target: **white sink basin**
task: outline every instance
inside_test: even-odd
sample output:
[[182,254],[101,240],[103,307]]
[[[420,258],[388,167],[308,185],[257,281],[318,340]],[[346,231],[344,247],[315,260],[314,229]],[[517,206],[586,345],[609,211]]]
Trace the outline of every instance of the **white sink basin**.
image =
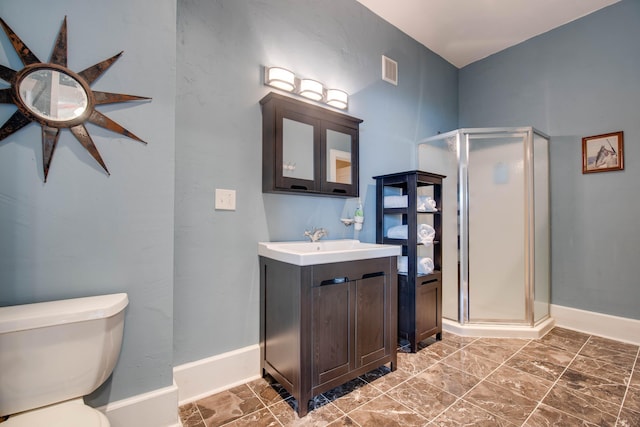
[[296,265],[303,266],[365,259],[401,255],[401,246],[367,243],[363,243],[358,240],[322,240],[315,242],[258,242],[258,255]]

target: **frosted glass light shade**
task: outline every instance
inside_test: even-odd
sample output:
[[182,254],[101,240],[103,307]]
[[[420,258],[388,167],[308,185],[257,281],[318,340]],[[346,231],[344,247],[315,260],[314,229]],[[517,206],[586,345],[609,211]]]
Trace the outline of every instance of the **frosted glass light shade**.
[[326,102],[327,104],[340,109],[346,109],[348,105],[348,94],[342,90],[334,89],[328,89],[327,91]]
[[316,101],[320,101],[323,97],[323,93],[324,89],[322,84],[314,80],[306,79],[300,80],[300,85],[299,94],[305,97]]
[[278,67],[272,67],[268,68],[265,68],[265,84],[287,91],[292,92],[295,88],[295,77],[294,73],[286,69]]

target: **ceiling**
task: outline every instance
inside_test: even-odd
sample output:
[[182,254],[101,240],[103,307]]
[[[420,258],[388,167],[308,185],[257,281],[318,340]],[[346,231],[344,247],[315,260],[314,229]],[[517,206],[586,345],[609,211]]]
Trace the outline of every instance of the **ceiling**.
[[460,69],[471,63],[603,8],[620,0],[357,0],[363,5]]

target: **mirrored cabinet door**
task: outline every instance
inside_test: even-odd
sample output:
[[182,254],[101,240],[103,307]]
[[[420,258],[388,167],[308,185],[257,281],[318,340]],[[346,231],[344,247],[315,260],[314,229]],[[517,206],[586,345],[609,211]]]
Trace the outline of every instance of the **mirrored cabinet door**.
[[361,120],[335,111],[271,92],[260,101],[263,117],[263,192],[276,192],[345,197],[358,197],[358,137]]
[[276,108],[275,137],[275,184],[277,188],[305,191],[319,191],[318,179],[320,172],[316,164],[319,148],[315,142],[319,137],[320,128],[319,121],[305,115],[283,108]]
[[353,185],[358,183],[357,166],[354,167],[354,159],[358,159],[358,136],[354,129],[334,124],[332,124],[325,129],[323,142],[324,164],[322,179],[322,191],[337,195],[341,194],[348,195],[353,191]]

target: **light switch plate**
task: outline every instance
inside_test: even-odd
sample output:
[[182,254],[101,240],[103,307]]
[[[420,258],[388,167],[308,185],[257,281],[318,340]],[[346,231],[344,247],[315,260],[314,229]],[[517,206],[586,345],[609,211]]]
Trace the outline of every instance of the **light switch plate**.
[[236,210],[236,191],[227,189],[215,189],[215,210]]

